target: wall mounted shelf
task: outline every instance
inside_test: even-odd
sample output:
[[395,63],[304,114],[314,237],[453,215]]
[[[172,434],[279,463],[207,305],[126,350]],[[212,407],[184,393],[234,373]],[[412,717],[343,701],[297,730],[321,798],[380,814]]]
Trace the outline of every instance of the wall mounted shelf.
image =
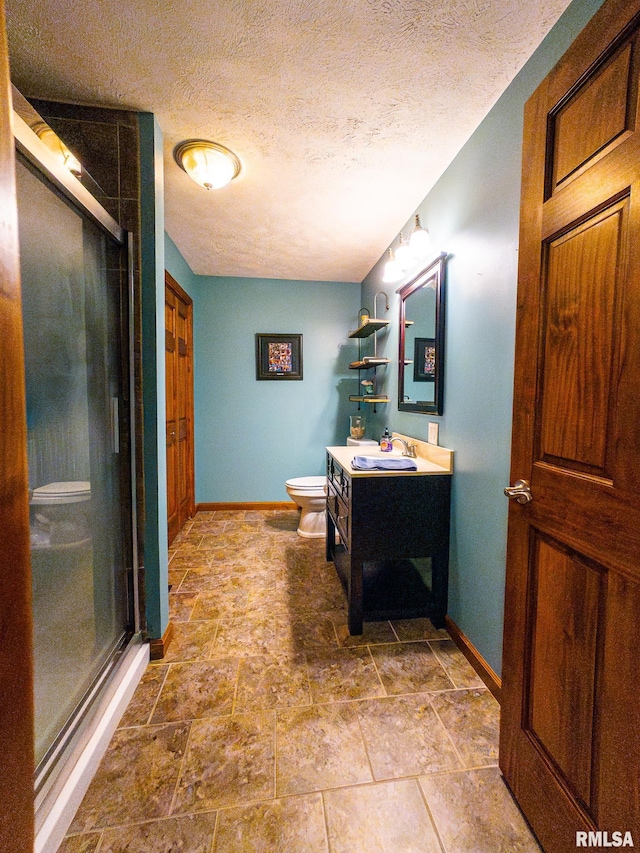
[[[376,373],[378,367],[387,365],[390,359],[377,355],[377,333],[387,327],[390,321],[383,319],[378,319],[376,315],[376,300],[379,295],[385,296],[385,310],[389,311],[389,304],[385,293],[381,290],[374,299],[374,317],[370,317],[365,309],[360,310],[358,320],[359,326],[356,330],[349,332],[349,338],[358,338],[358,359],[349,364],[349,369],[358,370],[358,383],[371,388],[372,393],[351,395],[348,400],[358,403],[358,408],[363,404],[372,405],[375,414],[377,404],[385,404],[389,402],[388,396],[378,393],[378,381]],[[362,339],[373,336],[373,355],[362,356]],[[360,371],[366,371],[371,369],[371,380],[360,380]]]
[[353,331],[349,332],[349,338],[365,338],[386,327],[390,321],[388,320],[373,318],[369,318],[359,326],[359,328]]

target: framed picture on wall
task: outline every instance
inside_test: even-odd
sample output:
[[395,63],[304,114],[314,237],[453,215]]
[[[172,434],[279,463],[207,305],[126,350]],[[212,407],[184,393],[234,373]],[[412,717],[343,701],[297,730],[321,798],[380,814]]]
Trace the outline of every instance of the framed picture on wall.
[[303,376],[302,345],[302,334],[274,334],[256,333],[256,380],[280,380],[284,379],[297,380],[302,380]]
[[436,350],[434,338],[416,338],[414,346],[414,381],[435,381],[435,356]]

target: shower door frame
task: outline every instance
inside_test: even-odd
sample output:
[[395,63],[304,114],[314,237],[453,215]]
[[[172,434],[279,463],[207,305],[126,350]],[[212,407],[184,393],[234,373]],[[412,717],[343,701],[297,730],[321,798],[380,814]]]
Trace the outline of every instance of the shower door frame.
[[119,661],[128,650],[139,640],[143,625],[140,596],[137,529],[136,457],[135,434],[136,413],[135,406],[134,306],[134,280],[133,235],[118,224],[87,189],[59,162],[23,119],[13,110],[12,125],[16,151],[44,177],[53,190],[63,196],[80,215],[87,217],[127,252],[127,277],[126,314],[128,328],[127,355],[121,362],[124,383],[128,382],[129,422],[128,466],[129,492],[128,499],[130,511],[128,521],[130,528],[127,533],[130,550],[125,568],[130,578],[128,585],[130,623],[125,645],[106,662],[101,672],[85,695],[77,712],[62,731],[59,744],[52,748],[39,767],[35,781],[36,807],[47,797],[53,785],[57,784],[57,773],[70,751],[77,748],[82,738],[83,722],[93,711]]

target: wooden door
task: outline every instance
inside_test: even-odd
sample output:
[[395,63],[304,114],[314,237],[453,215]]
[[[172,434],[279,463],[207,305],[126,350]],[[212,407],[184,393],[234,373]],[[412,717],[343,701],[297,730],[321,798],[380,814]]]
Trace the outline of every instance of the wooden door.
[[526,106],[517,326],[512,478],[528,480],[533,500],[529,503],[510,502],[505,612],[502,725],[500,763],[506,779],[547,853],[574,851],[583,838],[575,832],[600,832],[600,847],[629,831],[636,847],[640,845],[640,670],[635,662],[640,644],[640,141],[638,95],[640,64],[640,0],[608,0]]
[[169,274],[165,272],[165,342],[166,364],[166,418],[168,539],[170,544],[187,519],[194,514],[193,408],[192,329],[192,300],[180,286]]
[[11,125],[11,97],[5,25],[4,4],[0,3],[0,215],[0,423],[0,529],[2,533],[0,564],[0,753],[2,757],[2,772],[0,776],[0,850],[10,853],[32,853],[34,841],[34,736],[32,624],[26,429],[25,382],[17,217],[14,140]]

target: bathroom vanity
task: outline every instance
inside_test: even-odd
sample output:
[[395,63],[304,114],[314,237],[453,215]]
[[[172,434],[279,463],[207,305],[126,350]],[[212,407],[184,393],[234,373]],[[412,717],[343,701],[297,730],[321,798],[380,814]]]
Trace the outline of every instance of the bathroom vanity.
[[327,447],[327,517],[326,556],[328,561],[333,561],[346,593],[348,604],[348,624],[350,635],[361,635],[364,621],[429,617],[436,627],[443,627],[447,608],[450,501],[453,451],[398,435],[416,446],[418,455],[415,460],[418,471],[356,470],[350,464],[355,455],[371,455],[352,447]]

